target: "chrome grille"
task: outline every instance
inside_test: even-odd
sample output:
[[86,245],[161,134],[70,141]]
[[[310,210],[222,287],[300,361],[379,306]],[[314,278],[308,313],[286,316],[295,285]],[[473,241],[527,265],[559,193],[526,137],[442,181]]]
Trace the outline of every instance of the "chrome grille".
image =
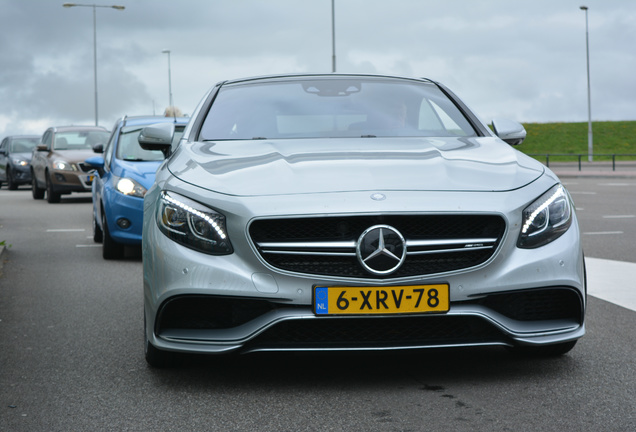
[[[487,261],[495,251],[504,233],[506,222],[498,215],[379,215],[371,216],[272,219],[255,220],[249,227],[250,236],[262,258],[271,265],[279,269],[300,273],[341,277],[372,278],[402,277],[432,274],[473,267]],[[359,262],[356,253],[357,241],[361,234],[370,227],[379,224],[390,225],[399,231],[406,240],[407,256],[402,266],[391,275],[381,276],[367,272]]]

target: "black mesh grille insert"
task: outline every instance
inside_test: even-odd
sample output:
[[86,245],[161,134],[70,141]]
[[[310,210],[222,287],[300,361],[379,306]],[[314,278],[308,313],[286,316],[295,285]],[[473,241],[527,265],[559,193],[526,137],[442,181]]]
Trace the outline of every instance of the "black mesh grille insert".
[[275,304],[262,300],[256,300],[241,298],[225,298],[221,297],[188,295],[175,297],[167,301],[162,307],[158,315],[157,326],[158,333],[165,329],[225,329],[238,326],[258,317],[275,308]]
[[321,318],[310,320],[300,320],[286,321],[271,328],[250,342],[248,349],[263,348],[294,348],[299,349],[348,347],[353,348],[372,348],[401,346],[406,347],[498,342],[505,340],[500,332],[484,320],[474,317],[450,316],[423,316],[418,317],[399,317],[335,319]]
[[389,277],[393,278],[423,275],[445,272],[477,266],[490,258],[495,251],[503,235],[505,228],[505,222],[500,216],[492,215],[380,215],[370,216],[303,218],[257,220],[251,224],[249,230],[252,241],[257,245],[270,242],[292,243],[315,242],[356,242],[364,231],[375,225],[389,225],[398,230],[407,241],[430,240],[446,240],[492,238],[496,240],[490,249],[472,249],[468,248],[454,252],[435,253],[418,255],[410,254],[402,266],[395,272],[385,276],[380,276],[369,273],[362,267],[355,256],[268,253],[259,248],[262,257],[271,265],[280,269],[300,273],[344,277],[368,278]]
[[583,319],[583,306],[580,295],[573,289],[556,287],[554,288],[538,289],[490,295],[476,301],[465,302],[484,306],[515,320],[526,321],[569,319],[581,323]]

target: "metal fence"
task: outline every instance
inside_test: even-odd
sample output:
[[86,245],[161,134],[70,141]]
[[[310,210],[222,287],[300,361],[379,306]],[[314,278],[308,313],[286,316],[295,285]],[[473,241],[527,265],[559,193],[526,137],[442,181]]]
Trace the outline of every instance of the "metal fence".
[[[553,158],[553,163],[555,163],[554,159],[558,158],[559,162],[564,162],[564,160],[571,160],[576,159],[578,163],[578,170],[581,171],[583,164],[582,162],[583,158],[588,158],[588,154],[577,154],[552,153],[548,154],[526,154],[529,156],[539,159],[545,159],[545,165],[549,167],[550,165],[550,158]],[[612,172],[616,170],[617,162],[617,158],[623,159],[623,161],[618,161],[619,163],[624,161],[626,159],[630,163],[636,164],[636,154],[594,154],[595,161],[592,163],[596,164],[603,163],[600,159],[605,159],[604,161],[609,167],[609,162],[611,161]]]

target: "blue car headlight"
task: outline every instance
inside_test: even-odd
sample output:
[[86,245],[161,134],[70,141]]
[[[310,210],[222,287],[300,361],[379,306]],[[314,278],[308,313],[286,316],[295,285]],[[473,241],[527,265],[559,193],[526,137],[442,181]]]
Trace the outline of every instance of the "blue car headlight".
[[189,248],[212,255],[222,255],[231,254],[233,250],[226,229],[225,216],[203,205],[178,194],[171,192],[163,191],[160,196],[157,214],[157,223],[160,230],[167,236],[174,241]]
[[571,200],[567,192],[563,186],[559,184],[549,190],[527,207],[524,209],[522,217],[522,229],[517,244],[518,247],[528,249],[540,247],[555,240],[568,230],[572,223],[573,207]]
[[121,178],[113,176],[113,182],[115,186],[116,190],[125,195],[138,197],[143,198],[147,192],[146,188],[134,180],[130,178]]

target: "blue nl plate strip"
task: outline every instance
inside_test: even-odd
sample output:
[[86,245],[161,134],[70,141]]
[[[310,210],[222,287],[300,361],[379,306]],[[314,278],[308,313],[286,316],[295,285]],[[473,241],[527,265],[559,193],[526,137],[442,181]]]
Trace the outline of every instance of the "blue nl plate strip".
[[328,287],[316,287],[314,295],[315,295],[315,313],[320,315],[321,314],[329,314],[328,307]]

